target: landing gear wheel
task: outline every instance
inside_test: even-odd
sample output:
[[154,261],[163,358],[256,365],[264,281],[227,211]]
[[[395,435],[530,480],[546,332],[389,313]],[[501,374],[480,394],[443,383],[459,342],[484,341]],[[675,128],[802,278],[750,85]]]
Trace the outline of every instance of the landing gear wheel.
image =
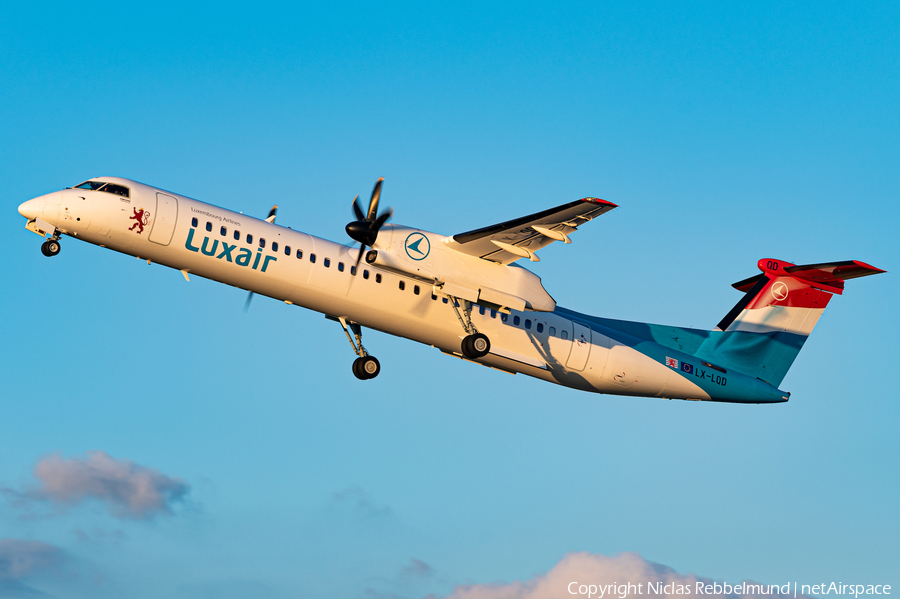
[[462,352],[465,357],[471,359],[477,359],[483,357],[489,353],[490,349],[490,342],[487,336],[481,333],[466,336],[463,340],[461,346]]
[[366,357],[357,358],[353,363],[352,370],[354,375],[361,380],[366,380],[374,378],[380,373],[380,362],[373,356],[364,356]]
[[57,240],[51,239],[44,242],[41,247],[41,250],[44,255],[50,257],[57,255],[61,251],[61,245]]
[[352,371],[355,377],[361,380],[365,380],[365,374],[361,371],[360,367],[360,363],[363,358],[358,358],[353,361],[352,367]]

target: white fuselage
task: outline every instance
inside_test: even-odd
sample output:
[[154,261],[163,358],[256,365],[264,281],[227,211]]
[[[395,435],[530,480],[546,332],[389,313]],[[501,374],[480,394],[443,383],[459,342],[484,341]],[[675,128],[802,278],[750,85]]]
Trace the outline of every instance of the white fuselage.
[[[465,334],[450,301],[423,278],[361,262],[357,276],[350,274],[359,250],[126,179],[103,178],[129,187],[129,199],[100,191],[68,189],[30,200],[19,209],[30,221],[49,223],[61,232],[84,241],[247,290],[377,330],[439,348],[443,352],[461,357],[460,343]],[[491,340],[491,352],[476,362],[510,372],[521,373],[570,387],[600,393],[709,400],[710,395],[698,385],[642,353],[607,336],[596,326],[552,311],[516,310],[507,315],[477,305],[471,314],[474,325]],[[390,252],[397,239],[417,230],[387,225],[379,235],[376,250]],[[424,231],[433,245],[444,237]],[[141,223],[141,211],[150,213],[147,226]],[[519,268],[496,265],[497,270]]]

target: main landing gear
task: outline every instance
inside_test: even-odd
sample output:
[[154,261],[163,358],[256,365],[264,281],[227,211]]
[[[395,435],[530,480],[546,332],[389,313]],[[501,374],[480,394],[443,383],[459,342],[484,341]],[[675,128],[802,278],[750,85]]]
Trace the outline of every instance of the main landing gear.
[[54,232],[53,236],[41,245],[41,251],[43,255],[49,257],[56,256],[61,251],[61,246],[59,242],[59,238],[58,233]]
[[[478,332],[471,320],[472,304],[466,300],[449,296],[449,302],[456,314],[461,325],[467,334],[463,339],[461,343],[461,349],[462,353],[466,358],[474,360],[483,357],[489,353],[491,347],[489,338],[485,335]],[[460,313],[459,305],[463,306]]]
[[[361,339],[362,334],[360,324],[349,321],[342,317],[337,318],[358,357],[353,363],[352,368],[353,373],[359,380],[366,380],[374,378],[380,373],[380,362],[373,356],[369,355],[366,349],[362,346]],[[351,337],[348,327],[353,331],[353,337]]]

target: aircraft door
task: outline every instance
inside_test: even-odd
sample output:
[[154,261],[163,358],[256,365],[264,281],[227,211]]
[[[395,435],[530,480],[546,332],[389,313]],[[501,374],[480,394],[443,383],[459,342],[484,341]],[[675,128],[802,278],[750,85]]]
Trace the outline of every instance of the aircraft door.
[[168,245],[172,238],[177,217],[177,199],[166,194],[161,193],[157,193],[156,211],[156,215],[151,215],[153,223],[149,238],[150,241],[161,245]]
[[568,369],[582,371],[587,363],[590,353],[592,341],[592,333],[591,328],[573,320],[574,333],[571,352],[566,365]]

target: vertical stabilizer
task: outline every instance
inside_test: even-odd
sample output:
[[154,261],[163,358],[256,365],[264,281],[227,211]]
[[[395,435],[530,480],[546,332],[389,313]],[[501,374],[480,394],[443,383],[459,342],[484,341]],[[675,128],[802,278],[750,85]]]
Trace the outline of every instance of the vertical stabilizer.
[[853,261],[806,265],[796,265],[780,260],[764,259],[757,262],[762,274],[734,284],[735,289],[746,292],[744,296],[724,318],[697,351],[698,357],[758,378],[775,386],[780,384],[831,298],[833,294],[843,294],[845,280],[885,272],[864,263]]

